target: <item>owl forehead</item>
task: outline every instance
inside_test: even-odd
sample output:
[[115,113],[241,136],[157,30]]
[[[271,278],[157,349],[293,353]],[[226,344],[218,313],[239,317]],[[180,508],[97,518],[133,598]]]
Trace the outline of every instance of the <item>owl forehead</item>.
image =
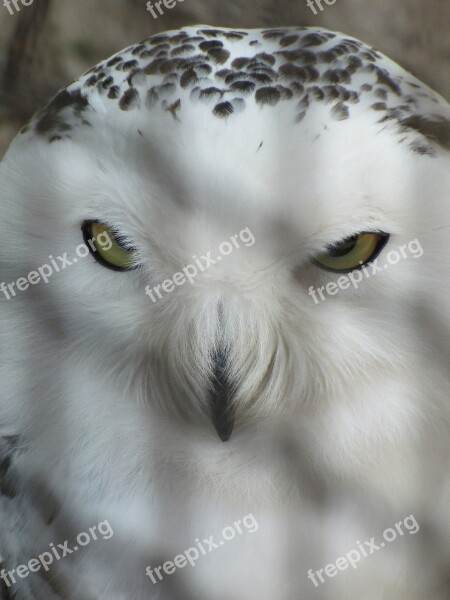
[[[254,107],[269,111],[287,104],[292,110],[293,123],[301,123],[314,104],[326,105],[330,120],[347,121],[360,103],[370,110],[381,124],[394,121],[400,124],[402,131],[413,130],[422,135],[410,146],[415,152],[433,154],[431,146],[422,140],[424,135],[450,149],[450,122],[439,115],[430,120],[426,116],[439,102],[429,89],[397,67],[394,73],[390,62],[376,51],[358,40],[322,29],[301,27],[247,30],[220,29],[208,27],[190,27],[154,36],[126,49],[96,66],[62,91],[24,128],[23,134],[30,130],[51,142],[70,138],[74,128],[91,125],[93,113],[117,109],[116,118],[151,112],[158,114],[162,111],[172,116],[175,123],[182,123],[184,111],[192,104],[198,105],[214,119],[230,122],[239,114]],[[443,139],[435,133],[447,129]]]

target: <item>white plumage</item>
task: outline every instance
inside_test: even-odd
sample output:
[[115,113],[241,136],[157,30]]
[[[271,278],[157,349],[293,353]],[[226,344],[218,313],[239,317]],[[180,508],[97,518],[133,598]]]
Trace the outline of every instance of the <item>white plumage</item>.
[[[71,257],[82,240],[81,226],[92,221],[108,225],[132,248],[139,268],[122,272],[107,269],[91,255],[20,293],[0,294],[0,474],[2,478],[0,550],[7,571],[106,518],[115,532],[111,540],[101,540],[17,582],[16,600],[65,598],[250,600],[333,599],[444,600],[449,553],[449,376],[450,262],[448,246],[450,219],[450,108],[442,98],[379,53],[352,38],[315,28],[235,31],[198,26],[151,38],[102,63],[60,93],[16,138],[0,166],[0,280],[7,285],[64,253]],[[316,305],[307,293],[343,276],[323,269],[311,259],[362,232],[382,232],[391,235],[378,260],[385,265],[387,253],[418,239],[424,255],[415,261],[413,255]],[[163,563],[250,512],[258,520],[258,532],[238,538],[155,585],[146,576],[144,567]],[[315,589],[306,573],[322,567],[411,513],[422,527]],[[145,293],[209,250],[215,256],[221,243],[249,227],[256,243],[239,249],[153,304]],[[218,355],[234,426],[230,441],[221,443],[210,418]]]

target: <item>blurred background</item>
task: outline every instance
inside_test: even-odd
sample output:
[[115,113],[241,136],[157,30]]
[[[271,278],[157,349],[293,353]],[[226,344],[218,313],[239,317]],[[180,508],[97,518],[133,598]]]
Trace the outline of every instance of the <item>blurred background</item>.
[[316,16],[303,0],[179,0],[171,10],[164,8],[165,14],[155,19],[146,8],[146,0],[26,0],[30,5],[25,7],[20,0],[15,0],[20,10],[16,11],[13,2],[9,0],[10,8],[0,3],[0,158],[4,153],[10,141],[31,115],[59,89],[77,77],[94,64],[113,53],[154,33],[184,25],[197,23],[235,27],[264,27],[282,25],[314,25],[339,30],[362,39],[390,56],[450,100],[450,0],[336,0],[330,7],[322,0],[323,13],[318,8]]

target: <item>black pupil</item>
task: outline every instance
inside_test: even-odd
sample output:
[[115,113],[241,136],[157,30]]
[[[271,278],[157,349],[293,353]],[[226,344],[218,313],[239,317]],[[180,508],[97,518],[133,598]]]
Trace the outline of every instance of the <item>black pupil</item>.
[[346,255],[352,251],[355,247],[359,236],[354,236],[349,238],[334,246],[330,246],[327,250],[327,254],[332,257],[341,257]]

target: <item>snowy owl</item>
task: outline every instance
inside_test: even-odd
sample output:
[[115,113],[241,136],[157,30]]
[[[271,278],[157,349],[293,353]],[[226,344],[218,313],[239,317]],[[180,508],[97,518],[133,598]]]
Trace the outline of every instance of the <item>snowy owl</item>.
[[450,465],[449,349],[450,345],[450,108],[444,99],[376,50],[351,37],[323,29],[299,27],[242,30],[195,26],[153,36],[97,65],[59,93],[20,131],[0,165],[0,576],[2,600],[190,600],[401,600],[448,600]]

